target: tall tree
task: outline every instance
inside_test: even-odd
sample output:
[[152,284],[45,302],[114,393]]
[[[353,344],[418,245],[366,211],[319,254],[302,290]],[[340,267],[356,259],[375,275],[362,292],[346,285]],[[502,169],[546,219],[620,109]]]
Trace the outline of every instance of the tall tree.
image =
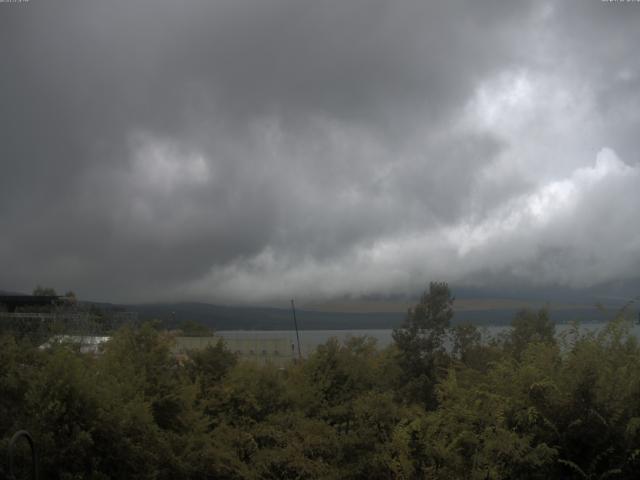
[[48,287],[44,287],[41,285],[37,285],[33,290],[32,294],[35,296],[57,296],[57,294],[54,288]]
[[393,338],[398,350],[398,362],[403,373],[403,393],[411,400],[421,402],[428,408],[434,408],[436,404],[435,387],[438,376],[438,370],[446,365],[448,358],[444,346],[444,342],[453,314],[453,305],[454,299],[446,282],[431,282],[428,290],[422,296],[419,303],[408,311],[406,319],[401,327],[393,331]]
[[515,357],[519,359],[528,345],[532,343],[540,343],[555,344],[555,325],[550,317],[548,309],[542,308],[536,312],[529,310],[522,310],[517,313],[511,324],[512,328],[507,338],[507,346],[511,351]]

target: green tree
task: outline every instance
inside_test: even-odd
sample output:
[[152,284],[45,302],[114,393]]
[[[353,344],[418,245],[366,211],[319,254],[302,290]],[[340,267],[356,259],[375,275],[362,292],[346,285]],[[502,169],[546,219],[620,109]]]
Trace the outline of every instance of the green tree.
[[48,287],[44,287],[40,285],[37,285],[33,290],[32,294],[35,296],[57,296],[57,294],[54,288]]
[[185,320],[179,323],[179,328],[184,336],[197,337],[205,337],[212,336],[213,334],[212,330],[208,327],[202,324],[192,320]]
[[522,353],[530,343],[540,343],[555,344],[556,340],[555,335],[555,326],[550,317],[548,309],[543,308],[535,312],[525,309],[517,313],[511,324],[512,328],[507,337],[506,346],[516,358],[520,358]]
[[72,306],[76,306],[78,303],[78,299],[76,295],[73,291],[70,290],[65,293],[64,298],[65,296],[65,301],[68,305]]
[[394,330],[392,335],[398,350],[398,362],[402,371],[402,394],[410,400],[421,402],[428,408],[435,408],[437,402],[435,387],[438,380],[439,371],[448,364],[448,356],[445,350],[444,343],[453,313],[453,299],[448,284],[444,282],[431,282],[428,291],[423,294],[420,301],[414,308],[410,309],[402,326]]

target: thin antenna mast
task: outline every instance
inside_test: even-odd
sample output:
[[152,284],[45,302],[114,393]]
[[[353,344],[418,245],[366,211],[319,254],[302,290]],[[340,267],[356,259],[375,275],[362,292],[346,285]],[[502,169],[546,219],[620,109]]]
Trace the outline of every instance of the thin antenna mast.
[[298,349],[298,356],[300,360],[301,358],[301,354],[300,343],[298,327],[297,322],[295,308],[294,301],[292,298],[291,302],[291,306],[293,315],[295,329],[296,333]]

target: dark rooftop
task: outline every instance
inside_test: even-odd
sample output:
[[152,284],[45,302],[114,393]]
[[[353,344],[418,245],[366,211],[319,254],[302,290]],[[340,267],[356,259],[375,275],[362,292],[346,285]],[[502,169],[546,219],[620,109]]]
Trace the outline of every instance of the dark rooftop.
[[3,306],[7,311],[12,312],[18,307],[29,306],[41,306],[54,305],[60,302],[63,297],[57,296],[45,296],[23,295],[0,295],[0,306]]

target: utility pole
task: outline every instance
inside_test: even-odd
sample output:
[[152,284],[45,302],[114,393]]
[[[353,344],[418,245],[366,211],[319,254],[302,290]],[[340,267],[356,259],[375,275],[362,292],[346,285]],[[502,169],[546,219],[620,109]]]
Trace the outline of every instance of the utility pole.
[[294,301],[292,298],[291,302],[291,306],[293,315],[295,329],[296,333],[298,349],[298,356],[301,361],[301,354],[300,343],[298,327],[297,322],[295,308]]

